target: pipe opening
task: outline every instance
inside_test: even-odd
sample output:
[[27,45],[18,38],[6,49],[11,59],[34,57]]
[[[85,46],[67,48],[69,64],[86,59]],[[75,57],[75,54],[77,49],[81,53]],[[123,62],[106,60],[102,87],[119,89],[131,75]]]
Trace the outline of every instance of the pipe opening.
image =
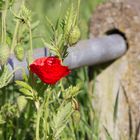
[[107,35],[109,35],[118,34],[124,38],[127,48],[128,50],[129,46],[128,41],[126,36],[125,33],[121,32],[119,29],[115,28],[114,28],[110,30],[105,33]]

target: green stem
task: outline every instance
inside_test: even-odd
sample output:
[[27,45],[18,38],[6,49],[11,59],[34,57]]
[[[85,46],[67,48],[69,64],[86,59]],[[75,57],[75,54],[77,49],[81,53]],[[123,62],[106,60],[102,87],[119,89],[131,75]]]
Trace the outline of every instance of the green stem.
[[[44,105],[46,110],[47,110],[48,104],[49,106],[49,101],[51,94],[52,93],[48,93],[47,99],[45,100],[37,111],[37,116],[36,129],[36,139],[34,140],[40,140],[39,128],[40,126],[40,121],[43,111],[44,107]],[[46,119],[48,116],[48,111],[46,111],[45,112],[45,120],[48,120]],[[46,129],[48,128],[48,124],[46,122],[46,127],[45,125]],[[47,130],[46,131],[47,133]]]
[[31,54],[33,54],[32,39],[32,36],[31,25],[32,24],[28,23],[29,29],[29,34],[30,46]]
[[61,79],[60,82],[61,91],[64,92],[63,79]]
[[23,140],[27,139],[25,138],[27,134],[27,129],[29,128],[31,116],[32,116],[32,107],[30,103],[28,103],[26,113],[27,111],[27,117],[24,121],[25,126],[24,127],[22,130],[23,131],[19,134],[21,135],[17,135],[19,136],[17,140]]
[[3,20],[4,24],[3,28],[4,34],[4,35],[3,38],[4,36],[3,40],[4,46],[6,43],[6,18],[8,5],[8,0],[6,0],[6,4],[4,12],[4,22]]
[[36,102],[35,100],[35,106],[38,112],[40,105],[40,103],[38,99]]
[[1,44],[3,44],[3,35],[4,37],[3,33],[4,35],[3,30],[3,25],[4,27],[3,22],[3,11],[2,13],[2,26],[1,30],[2,28],[1,40]]
[[45,135],[46,140],[48,135],[50,133],[49,130],[49,125],[47,121],[48,120],[49,112],[48,105],[49,107],[49,100],[51,96],[51,93],[48,93],[47,99],[45,103],[45,107],[46,111],[45,110],[44,118],[46,123],[44,123]]
[[[11,53],[13,53],[15,46],[17,42],[17,35],[20,23],[20,20],[18,20],[17,19],[16,24],[13,37],[11,47]],[[19,8],[19,12],[20,14],[20,10],[22,6],[23,4],[24,6],[25,1],[26,0],[24,0],[20,3],[22,3]]]
[[8,6],[8,0],[6,0],[4,10],[2,12],[2,42],[1,40],[2,44],[4,44],[5,46],[6,42],[6,18]]
[[80,12],[80,6],[81,0],[78,0],[78,5],[77,12],[78,10],[77,15],[77,21],[76,21],[78,25],[78,21]]
[[29,31],[29,49],[30,49],[28,53],[28,64],[32,63],[33,59],[33,53],[32,40],[32,35],[31,26],[30,22],[27,22],[27,24]]
[[37,111],[37,115],[36,128],[36,139],[34,140],[40,140],[39,132],[40,120],[42,114],[42,110],[43,106],[41,104],[41,106]]
[[71,124],[70,125],[72,132],[73,135],[72,136],[74,140],[76,140],[76,135],[74,123],[74,121],[71,117]]
[[16,43],[17,39],[17,35],[20,23],[20,22],[21,21],[17,20],[15,28],[13,37],[12,42],[11,49],[11,53],[13,53]]

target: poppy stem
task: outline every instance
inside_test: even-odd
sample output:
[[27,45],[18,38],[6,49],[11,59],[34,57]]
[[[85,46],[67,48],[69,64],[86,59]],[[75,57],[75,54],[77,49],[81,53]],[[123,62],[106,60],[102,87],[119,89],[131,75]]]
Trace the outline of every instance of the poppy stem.
[[36,127],[36,140],[40,140],[39,133],[39,129],[41,116],[42,115],[43,103],[40,108],[37,109],[37,114]]
[[29,34],[30,46],[31,53],[33,56],[33,52],[32,41],[32,36],[31,25],[32,24],[28,23],[29,29]]
[[40,107],[40,104],[38,99],[36,102],[35,100],[35,106],[37,110],[38,111]]
[[61,91],[64,92],[63,79],[61,79],[60,82]]

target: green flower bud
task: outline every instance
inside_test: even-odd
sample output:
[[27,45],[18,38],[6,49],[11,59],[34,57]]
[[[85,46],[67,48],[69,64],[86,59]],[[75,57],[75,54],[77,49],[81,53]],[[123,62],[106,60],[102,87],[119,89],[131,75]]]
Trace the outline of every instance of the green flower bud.
[[24,49],[21,45],[17,45],[14,50],[14,52],[16,56],[16,58],[20,61],[22,61],[24,58]]
[[17,103],[19,111],[22,112],[25,108],[27,104],[27,98],[26,100],[25,96],[19,96],[17,99]]
[[72,113],[73,120],[77,123],[79,123],[81,118],[80,112],[76,110],[77,111],[74,111],[73,115]]
[[77,26],[75,26],[70,33],[69,38],[68,40],[70,45],[72,45],[78,42],[79,39],[81,34],[80,31],[79,27]]
[[3,45],[1,46],[0,47],[0,65],[3,65],[7,63],[10,53],[10,50],[8,46],[7,45]]

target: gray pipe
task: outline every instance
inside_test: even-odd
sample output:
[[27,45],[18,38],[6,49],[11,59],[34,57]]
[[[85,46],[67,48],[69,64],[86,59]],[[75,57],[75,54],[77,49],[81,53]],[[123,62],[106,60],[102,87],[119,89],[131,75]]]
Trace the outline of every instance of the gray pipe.
[[115,34],[113,35],[100,37],[98,38],[85,40],[78,42],[75,46],[68,49],[69,54],[67,58],[64,60],[64,64],[70,66],[68,67],[72,69],[80,67],[87,65],[93,65],[105,62],[112,60],[121,56],[126,52],[127,48],[126,42],[125,41],[123,37],[117,34]]
[[[68,48],[69,55],[68,53],[68,55],[64,61],[64,64],[68,66],[71,70],[72,69],[78,68],[86,65],[92,65],[101,63],[106,62],[112,60],[121,56],[126,52],[127,48],[126,42],[122,36],[115,34],[114,35],[99,37],[100,38],[91,39],[80,41],[73,47]],[[17,67],[21,67],[25,69],[25,70],[28,75],[27,63],[25,58],[22,62],[21,62],[17,60],[15,56],[12,56],[8,62],[10,71],[11,70]],[[34,50],[34,59],[45,56],[47,56],[47,49],[45,48],[38,48]],[[22,79],[22,72],[21,70],[17,70],[15,73],[15,79]]]

